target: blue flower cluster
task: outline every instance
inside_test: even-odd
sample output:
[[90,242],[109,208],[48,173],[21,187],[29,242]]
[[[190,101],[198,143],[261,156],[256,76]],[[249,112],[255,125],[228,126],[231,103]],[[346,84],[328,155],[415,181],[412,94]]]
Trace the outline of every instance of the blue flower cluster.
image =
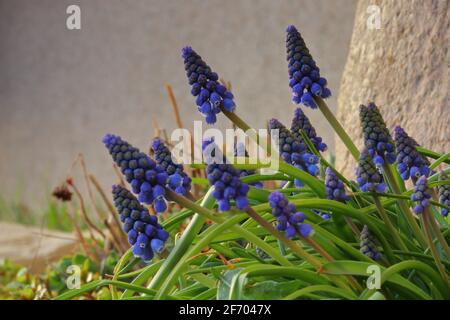
[[297,212],[296,208],[294,204],[288,202],[287,198],[280,192],[272,192],[269,196],[269,203],[272,210],[272,214],[277,220],[277,230],[284,231],[287,238],[291,239],[298,235],[303,237],[307,237],[311,235],[313,231],[311,225],[304,223],[305,218],[305,214],[302,212]]
[[379,260],[381,257],[381,255],[377,248],[377,246],[375,242],[375,239],[368,229],[367,225],[364,225],[362,232],[361,230],[360,239],[360,252],[372,259],[375,260]]
[[[439,193],[439,202],[440,204],[450,206],[450,185],[440,185],[438,189]],[[445,217],[447,217],[448,216],[449,210],[445,208],[441,208],[441,215]],[[447,175],[443,172],[440,175],[440,180],[449,180]]]
[[191,86],[191,94],[196,97],[196,102],[199,112],[203,114],[207,123],[212,125],[217,121],[216,116],[220,111],[220,107],[229,112],[233,112],[235,108],[234,97],[232,93],[226,89],[227,88],[218,82],[219,77],[202,59],[190,46],[182,48],[182,56],[184,60],[185,68],[189,83]]
[[106,134],[103,139],[104,143],[116,164],[118,165],[126,180],[131,186],[133,192],[138,195],[138,200],[142,203],[148,204],[153,206],[154,210],[158,213],[164,212],[167,208],[165,197],[165,189],[168,179],[168,175],[162,166],[158,165],[151,158],[134,147],[127,142],[123,140],[118,136],[110,134]]
[[301,129],[306,134],[313,144],[316,149],[321,152],[325,151],[327,149],[327,145],[323,142],[322,143],[322,138],[317,136],[315,128],[311,124],[308,118],[300,108],[297,108],[294,113],[294,117],[292,121],[291,127],[291,131],[296,138],[300,141],[303,141],[303,138],[301,134]]
[[376,166],[382,166],[385,158],[389,164],[393,164],[396,159],[394,143],[378,108],[372,101],[368,106],[361,105],[359,115],[364,137],[364,143]]
[[160,138],[154,138],[152,142],[152,149],[154,152],[154,156],[157,163],[162,166],[168,175],[168,182],[167,186],[169,187],[177,193],[181,195],[185,195],[191,188],[191,180],[189,176],[185,173],[181,164],[174,163],[172,160],[172,156],[170,151]]
[[[269,129],[272,130],[279,129],[279,145],[281,158],[286,162],[314,176],[318,176],[319,170],[318,165],[319,161],[319,157],[308,152],[307,151],[305,145],[294,136],[292,132],[287,129],[282,123],[275,119],[271,119],[269,122]],[[294,183],[298,188],[304,185],[302,181],[295,179]]]
[[[230,201],[235,200],[236,207],[241,210],[245,210],[249,204],[247,196],[249,189],[248,185],[240,181],[240,172],[230,164],[226,162],[228,161],[219,150],[217,146],[212,139],[203,141],[202,145],[204,157],[207,164],[206,171],[209,184],[214,187],[213,195],[216,199],[218,204],[218,209],[222,212],[230,210]],[[220,152],[220,154],[215,154],[216,152]]]
[[411,196],[411,200],[417,203],[415,207],[414,208],[414,212],[417,214],[421,214],[424,210],[429,204],[429,201],[432,196],[432,192],[429,188],[427,182],[427,177],[423,175],[417,181],[414,189],[414,193]]
[[132,251],[135,256],[140,258],[146,262],[150,261],[153,257],[155,253],[160,253],[164,248],[165,243],[169,235],[158,222],[157,217],[150,215],[147,209],[143,207],[132,193],[125,188],[119,185],[113,185],[112,190],[114,203],[120,215],[120,219],[123,223],[123,230],[127,233],[129,242],[132,247]]
[[327,80],[320,76],[320,71],[310,53],[303,39],[297,29],[292,24],[286,28],[287,35],[286,42],[289,79],[289,85],[292,89],[293,95],[292,99],[294,103],[299,104],[301,103],[311,108],[317,108],[317,104],[314,100],[314,96],[325,98],[327,98],[331,95],[331,91],[327,87]]
[[403,180],[407,180],[411,177],[416,179],[423,175],[428,176],[430,172],[429,166],[429,162],[416,150],[416,142],[411,138],[408,135],[399,125],[394,130],[394,137],[396,146],[397,154],[397,168]]
[[346,193],[344,186],[344,183],[338,178],[333,170],[329,167],[327,167],[325,174],[325,182],[327,198],[331,200],[334,200],[342,202],[348,201],[350,198]]
[[357,177],[357,182],[363,192],[385,192],[386,186],[383,182],[382,176],[377,169],[374,164],[367,150],[363,150],[365,151],[361,152],[356,171]]
[[[235,152],[235,156],[238,157],[248,157],[248,153],[243,143],[239,143],[236,145]],[[256,174],[256,171],[254,170],[249,170],[245,169],[243,170],[239,170],[240,176],[241,178],[247,176],[251,175]],[[249,184],[257,188],[261,188],[263,187],[263,183],[259,181]]]

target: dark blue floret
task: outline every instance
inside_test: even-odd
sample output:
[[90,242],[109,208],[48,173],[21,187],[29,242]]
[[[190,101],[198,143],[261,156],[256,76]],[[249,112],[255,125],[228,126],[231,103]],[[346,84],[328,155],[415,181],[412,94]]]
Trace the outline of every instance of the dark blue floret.
[[414,189],[414,193],[411,196],[411,200],[415,202],[416,202],[416,206],[414,208],[414,213],[419,214],[423,213],[424,209],[429,205],[429,201],[432,196],[432,192],[429,188],[427,182],[427,177],[423,175],[417,181]]
[[133,192],[138,195],[139,201],[146,204],[152,205],[157,213],[164,212],[167,208],[165,197],[165,187],[168,181],[168,176],[163,167],[155,163],[151,158],[116,135],[108,134],[103,137],[103,142],[108,149],[114,161],[119,167],[126,180],[131,186]]
[[184,195],[191,189],[191,180],[189,176],[184,172],[182,164],[173,163],[171,152],[165,145],[161,139],[155,138],[152,142],[152,148],[156,162],[163,167],[168,175],[168,182],[167,186],[179,194]]
[[214,187],[213,195],[216,199],[218,204],[218,209],[222,212],[230,210],[231,206],[229,201],[235,200],[236,207],[241,210],[245,210],[249,204],[247,196],[249,189],[248,185],[240,181],[240,172],[230,164],[229,164],[212,139],[210,139],[203,142],[203,152],[205,161],[207,164],[206,171],[209,184]]
[[385,158],[389,164],[393,164],[396,159],[394,142],[392,140],[391,136],[381,115],[377,106],[373,103],[369,103],[368,106],[361,105],[359,114],[364,137],[364,143],[376,166],[383,166]]
[[315,129],[311,124],[308,118],[300,108],[297,108],[295,111],[291,126],[291,130],[293,134],[297,139],[303,143],[303,139],[301,133],[302,129],[306,134],[313,144],[316,149],[321,152],[325,151],[327,149],[327,145],[322,142],[322,138],[317,136]]
[[272,192],[269,196],[269,203],[272,210],[272,214],[277,220],[277,229],[284,232],[287,238],[291,239],[298,235],[304,237],[310,236],[313,232],[311,225],[304,223],[305,218],[305,214],[302,212],[297,212],[296,208],[294,204],[288,202],[287,198],[280,192]]
[[327,87],[327,80],[320,76],[320,71],[310,53],[303,39],[297,29],[293,25],[289,25],[286,31],[287,33],[286,45],[289,76],[289,85],[292,89],[293,95],[292,99],[294,103],[299,104],[301,103],[311,108],[318,108],[314,99],[315,96],[323,98],[327,98],[331,95],[331,91]]
[[138,257],[147,262],[151,260],[155,253],[160,253],[164,248],[165,243],[169,235],[158,222],[157,217],[150,215],[147,209],[141,205],[134,195],[125,188],[119,185],[114,185],[112,188],[113,200],[118,212],[120,215],[120,219],[123,223],[123,230],[127,233],[129,242],[132,247],[133,254]]
[[350,198],[346,193],[345,189],[344,184],[336,175],[334,171],[331,168],[327,167],[325,177],[325,181],[327,198],[331,200],[335,200],[337,201],[344,202],[350,199]]
[[408,180],[410,177],[416,180],[423,175],[428,176],[430,173],[429,165],[429,161],[416,150],[417,142],[409,136],[399,125],[394,130],[394,135],[396,147],[397,155],[397,168],[403,180]]
[[363,150],[365,151],[361,152],[356,171],[357,177],[357,182],[363,192],[377,192],[381,193],[386,191],[386,186],[383,182],[382,176],[378,170],[375,166],[367,150]]
[[[439,203],[443,205],[450,206],[450,185],[440,185],[438,189],[439,191]],[[449,181],[449,179],[447,175],[443,172],[440,175],[439,180],[442,181]],[[449,212],[449,210],[445,208],[441,208],[441,212],[440,210],[442,216],[447,217]]]
[[381,256],[380,252],[378,251],[375,239],[368,229],[367,225],[364,225],[362,232],[361,230],[360,239],[360,252],[372,259],[374,260],[378,260],[382,257]]
[[[308,152],[304,143],[296,138],[291,131],[290,131],[276,119],[271,119],[269,122],[269,129],[272,130],[279,129],[279,150],[281,158],[286,162],[314,176],[317,176],[319,172],[318,163],[320,158]],[[295,179],[294,182],[297,187],[300,187],[304,185],[302,181]]]
[[[239,142],[236,146],[235,151],[235,156],[238,157],[248,157],[248,153],[246,149],[245,148],[244,144],[240,143]],[[254,170],[249,170],[243,169],[245,170],[239,170],[240,176],[241,178],[247,176],[251,175],[256,174],[256,171]],[[263,187],[263,183],[258,181],[258,182],[251,183],[250,185],[255,187],[257,188],[261,188]]]
[[188,79],[191,86],[191,94],[196,97],[196,102],[199,112],[203,114],[207,123],[213,125],[216,121],[216,116],[220,111],[220,107],[229,112],[233,112],[235,108],[234,97],[232,93],[226,89],[227,88],[218,82],[219,77],[202,59],[191,47],[187,46],[182,49],[182,56],[184,60],[185,68]]
[[430,172],[428,160],[419,153],[416,149],[417,144],[414,139],[410,138],[404,130],[398,125],[394,130],[394,134],[397,153],[397,168],[403,180],[407,180],[411,177],[414,177],[416,179],[423,175],[428,176]]

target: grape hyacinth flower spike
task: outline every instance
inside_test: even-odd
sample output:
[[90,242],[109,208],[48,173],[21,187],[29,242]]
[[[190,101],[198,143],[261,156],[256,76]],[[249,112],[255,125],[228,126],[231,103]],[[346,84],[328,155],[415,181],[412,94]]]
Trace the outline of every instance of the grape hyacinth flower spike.
[[235,200],[236,207],[241,210],[245,210],[249,205],[247,194],[250,186],[240,181],[240,175],[239,171],[226,161],[227,160],[219,150],[213,139],[203,140],[202,147],[205,161],[207,165],[206,169],[207,177],[209,184],[214,187],[213,195],[216,199],[218,204],[218,208],[220,212],[228,211],[231,208],[230,201]]
[[294,118],[292,119],[291,130],[293,134],[299,141],[303,141],[303,138],[301,134],[302,129],[311,141],[316,149],[321,152],[326,151],[327,145],[323,142],[321,137],[317,136],[315,128],[311,124],[308,118],[300,108],[297,108],[294,113]]
[[219,78],[217,74],[211,70],[211,69],[191,47],[187,46],[182,49],[182,57],[184,61],[185,68],[189,83],[191,86],[191,94],[196,97],[196,102],[199,112],[205,116],[205,119],[208,124],[213,124],[217,121],[216,116],[221,110],[222,107],[225,111],[232,112],[235,110],[234,96],[227,88],[218,82]]
[[[308,152],[307,151],[305,145],[294,136],[291,131],[286,128],[283,124],[276,119],[271,119],[269,122],[269,130],[279,130],[279,146],[281,158],[286,162],[314,176],[318,176],[319,170],[318,165],[319,157]],[[297,187],[303,186],[303,182],[295,178],[294,182]]]
[[164,212],[167,208],[165,196],[165,187],[169,178],[163,167],[157,164],[147,155],[123,140],[118,136],[111,134],[106,134],[103,139],[103,142],[109,151],[114,161],[119,167],[126,180],[131,186],[133,192],[138,195],[138,200],[143,203],[153,206],[154,210],[158,213]]
[[378,108],[372,101],[367,106],[363,105],[360,106],[359,115],[363,132],[365,146],[373,160],[376,166],[383,166],[385,157],[389,164],[393,164],[396,159],[394,143]]
[[415,207],[414,208],[414,213],[419,214],[423,213],[424,209],[429,205],[429,200],[430,200],[432,196],[432,192],[429,188],[427,182],[427,177],[423,175],[418,180],[416,184],[414,189],[414,193],[411,196],[411,200],[417,203]]
[[123,224],[123,230],[127,233],[128,241],[132,247],[132,251],[135,256],[140,258],[148,263],[153,257],[155,253],[160,253],[164,248],[165,243],[169,236],[168,232],[159,224],[156,216],[150,215],[147,209],[141,205],[134,195],[125,188],[119,185],[114,185],[112,188],[113,199],[116,209],[120,215],[120,219]]
[[289,85],[292,89],[293,95],[292,101],[297,104],[303,104],[313,109],[317,108],[316,102],[314,100],[314,96],[325,98],[331,97],[331,92],[327,87],[327,80],[320,76],[320,71],[310,53],[302,37],[296,28],[292,24],[286,28],[287,35],[286,42],[289,79]]
[[[443,205],[450,206],[450,185],[440,185],[438,189],[439,193],[439,203]],[[444,180],[449,181],[449,179],[445,172],[442,172],[439,177],[439,180],[442,181]],[[449,212],[449,210],[445,208],[441,208],[440,212],[442,216],[447,217]]]
[[376,244],[375,239],[368,229],[367,225],[364,225],[360,235],[360,252],[372,259],[375,260],[379,260],[381,257],[381,255],[377,248]]
[[311,225],[304,223],[305,218],[305,214],[302,212],[297,212],[296,208],[294,204],[288,202],[287,198],[280,192],[272,192],[269,196],[269,203],[272,210],[272,214],[277,220],[277,229],[284,232],[287,238],[291,239],[298,235],[305,237],[312,235],[313,231]]
[[344,186],[344,183],[338,178],[333,170],[329,167],[327,167],[325,174],[325,182],[327,198],[328,199],[337,201],[342,202],[348,201],[350,198],[346,193]]
[[403,180],[408,180],[410,177],[416,180],[423,175],[428,176],[430,172],[429,163],[416,149],[417,144],[414,139],[410,138],[406,132],[398,125],[394,130],[394,136],[397,153],[397,168]]
[[191,180],[189,176],[185,173],[182,165],[173,162],[171,153],[167,146],[163,142],[160,138],[154,138],[152,142],[152,148],[156,162],[163,167],[168,175],[168,182],[167,186],[173,190],[180,195],[184,195],[191,190]]
[[364,150],[360,155],[360,156],[356,170],[357,178],[357,182],[363,192],[377,192],[381,193],[386,191],[386,186],[383,182],[382,176],[377,169],[374,164],[367,150]]

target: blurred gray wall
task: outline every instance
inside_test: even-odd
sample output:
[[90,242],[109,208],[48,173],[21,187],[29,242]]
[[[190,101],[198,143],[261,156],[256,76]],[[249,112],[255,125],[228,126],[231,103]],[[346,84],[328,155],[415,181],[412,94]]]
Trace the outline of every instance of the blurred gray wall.
[[[60,0],[0,0],[0,195],[11,197],[18,185],[21,185],[23,198],[28,204],[39,202],[52,185],[64,177],[75,155],[79,152],[85,153],[88,165],[105,184],[111,184],[114,178],[107,153],[100,141],[104,133],[109,132],[120,134],[136,146],[147,149],[152,133],[152,116],[156,115],[160,127],[169,131],[175,127],[173,114],[167,99],[164,84],[169,83],[173,85],[186,126],[191,126],[193,120],[200,119],[189,92],[179,48],[191,44],[220,76],[232,82],[239,114],[252,125],[259,128],[264,127],[268,117],[278,117],[288,125],[294,108],[290,102],[285,55],[285,26],[295,24],[303,35],[324,76],[328,78],[334,96],[329,103],[334,109],[340,77],[345,63],[352,30],[356,0],[297,0],[283,1],[267,0],[189,1],[161,0],[157,1],[115,0],[64,1]],[[81,6],[82,29],[71,31],[66,28],[66,7],[72,3]],[[308,112],[314,124],[330,146],[334,145],[331,132],[319,113]],[[229,122],[221,115],[219,121],[222,128],[229,127]]]

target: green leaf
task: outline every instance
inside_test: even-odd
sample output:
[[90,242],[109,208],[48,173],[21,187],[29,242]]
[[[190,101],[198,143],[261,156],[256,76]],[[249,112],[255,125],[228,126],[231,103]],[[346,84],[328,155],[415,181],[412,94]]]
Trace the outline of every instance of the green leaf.
[[231,282],[235,275],[239,274],[239,273],[241,269],[233,269],[225,272],[221,275],[220,276],[218,284],[217,293],[217,300],[228,300],[230,295]]
[[334,296],[339,297],[350,300],[354,300],[358,298],[353,292],[334,287],[327,285],[315,285],[306,287],[294,292],[287,296],[282,299],[287,300],[291,300],[299,298],[305,296],[314,292],[321,292],[331,294],[331,297],[327,295],[322,297],[325,299],[329,299]]
[[242,295],[243,300],[278,300],[287,295],[291,293],[297,289],[302,285],[302,282],[298,280],[287,281],[279,282],[271,280],[260,282],[251,285],[246,286]]
[[[341,275],[356,275],[368,277],[372,274],[367,272],[369,266],[375,265],[375,263],[371,263],[355,261],[335,261],[324,264],[323,267],[322,272],[326,274]],[[431,297],[420,288],[410,281],[406,279],[397,272],[389,273],[388,277],[383,278],[383,274],[387,269],[379,265],[381,272],[381,286],[385,282],[392,283],[410,291],[414,295],[418,298],[423,299],[431,299]],[[433,279],[440,279],[439,275],[432,275],[434,272],[429,266],[417,261],[412,261],[408,261],[410,267],[420,268],[428,273],[431,269],[431,273]],[[401,264],[406,262],[403,262],[398,264]]]

